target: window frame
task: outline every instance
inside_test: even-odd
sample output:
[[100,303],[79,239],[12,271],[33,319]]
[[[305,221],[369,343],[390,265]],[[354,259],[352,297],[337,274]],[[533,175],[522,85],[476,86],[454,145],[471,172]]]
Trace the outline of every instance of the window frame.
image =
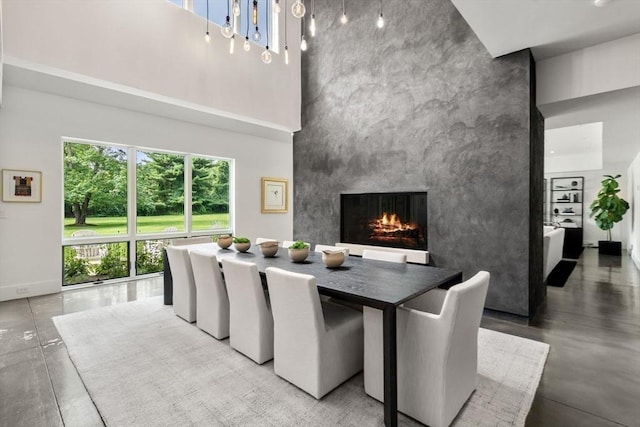
[[[62,190],[62,204],[61,211],[62,228],[61,245],[63,253],[65,246],[88,244],[117,243],[123,242],[128,244],[129,251],[129,277],[69,285],[63,285],[65,290],[95,284],[112,283],[156,276],[163,273],[152,273],[141,275],[136,275],[137,241],[148,240],[158,240],[204,236],[213,236],[221,234],[232,234],[235,227],[235,159],[231,158],[199,153],[192,153],[99,141],[70,137],[61,137],[61,147],[66,143],[93,145],[123,149],[127,154],[127,233],[123,235],[102,235],[86,237],[65,237],[64,221],[65,217],[65,199],[64,180],[66,168],[64,162],[64,147],[61,160],[62,166],[61,182]],[[184,166],[184,231],[152,233],[137,233],[137,151],[170,154],[183,156]],[[192,161],[193,157],[229,162],[229,220],[228,227],[223,229],[199,230],[192,230]],[[64,274],[65,266],[62,262],[62,279],[64,284]]]

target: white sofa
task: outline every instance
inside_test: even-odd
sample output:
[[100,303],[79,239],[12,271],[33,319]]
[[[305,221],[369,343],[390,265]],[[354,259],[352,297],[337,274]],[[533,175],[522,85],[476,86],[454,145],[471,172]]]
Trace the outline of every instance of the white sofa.
[[545,282],[550,273],[560,261],[562,258],[564,239],[565,232],[564,228],[556,228],[545,226],[544,228],[543,243],[543,255],[544,277]]

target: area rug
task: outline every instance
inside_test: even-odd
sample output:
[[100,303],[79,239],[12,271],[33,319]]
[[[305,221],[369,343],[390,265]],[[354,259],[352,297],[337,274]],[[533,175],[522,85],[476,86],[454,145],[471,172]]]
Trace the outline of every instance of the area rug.
[[577,261],[562,259],[556,266],[549,274],[547,278],[547,285],[557,287],[564,287],[569,277],[577,264]]
[[[176,317],[171,306],[163,306],[161,296],[139,301],[60,316],[53,318],[71,358],[106,425],[115,426],[157,425],[260,426],[383,426],[383,405],[364,394],[362,373],[358,374],[319,401],[274,374],[272,361],[260,366],[229,347],[228,340],[218,341],[197,328]],[[453,423],[457,426],[523,426],[540,380],[549,349],[547,344],[480,328],[478,387]],[[400,414],[398,424],[407,426],[420,425],[415,421]]]

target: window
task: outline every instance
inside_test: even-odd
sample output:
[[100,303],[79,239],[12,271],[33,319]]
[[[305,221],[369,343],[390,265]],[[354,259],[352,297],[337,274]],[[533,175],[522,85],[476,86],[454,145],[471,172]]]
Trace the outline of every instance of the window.
[[127,234],[127,153],[123,148],[92,144],[78,144],[70,142],[64,142],[64,199],[65,219],[64,223],[65,237],[89,237],[95,235],[105,235],[110,236]]
[[193,156],[192,161],[192,205],[192,230],[228,229],[230,224],[229,201],[229,162],[225,160],[199,157]]
[[184,156],[174,154],[136,151],[136,184],[137,218],[136,229],[138,234],[145,234],[163,232],[185,231],[184,200],[185,189],[184,174]]
[[141,150],[131,147],[63,140],[64,158],[64,184],[63,283],[67,285],[131,277],[163,271],[162,249],[169,244],[169,238],[189,237],[193,235],[212,235],[232,232],[232,207],[230,203],[230,191],[232,160],[188,154]]
[[[272,0],[257,0],[257,16],[258,20],[257,25],[261,36],[259,40],[255,40],[253,36],[256,30],[253,21],[253,0],[237,0],[240,7],[240,15],[235,23],[232,7],[234,0],[223,1],[213,0],[193,0],[193,13],[205,19],[207,18],[207,1],[209,4],[209,21],[220,26],[225,24],[227,13],[229,13],[231,25],[233,25],[235,31],[243,40],[247,34],[248,28],[248,36],[250,41],[264,47],[267,43],[267,32],[269,31],[270,50],[278,52],[277,44],[277,20],[273,18],[278,17],[273,11]],[[267,18],[268,14],[272,14],[269,18],[270,29],[267,25]]]

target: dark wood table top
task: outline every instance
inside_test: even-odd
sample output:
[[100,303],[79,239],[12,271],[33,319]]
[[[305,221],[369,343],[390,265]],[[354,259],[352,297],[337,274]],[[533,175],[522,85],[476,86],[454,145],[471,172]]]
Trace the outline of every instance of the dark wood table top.
[[322,253],[311,252],[306,261],[299,263],[292,262],[288,255],[288,250],[281,247],[275,257],[265,258],[257,247],[252,247],[247,253],[240,253],[231,248],[222,250],[215,245],[207,245],[200,248],[213,253],[220,259],[227,257],[255,263],[260,273],[264,273],[267,267],[276,267],[291,271],[315,276],[320,293],[378,308],[383,308],[390,305],[397,306],[433,288],[450,285],[461,282],[463,274],[459,271],[416,264],[403,264],[365,259],[354,256],[347,256],[342,266],[334,269],[327,268],[322,261]]

